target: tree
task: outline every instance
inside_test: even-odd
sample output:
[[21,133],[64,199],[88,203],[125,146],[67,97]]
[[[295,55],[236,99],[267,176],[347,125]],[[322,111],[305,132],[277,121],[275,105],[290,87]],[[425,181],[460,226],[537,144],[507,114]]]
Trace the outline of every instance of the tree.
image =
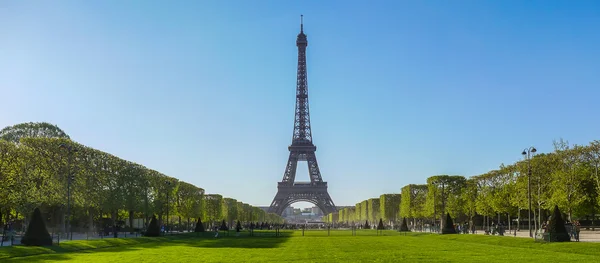
[[198,218],[194,232],[205,232],[205,229],[203,224],[201,220],[201,218]]
[[572,220],[573,211],[579,207],[586,199],[586,194],[582,191],[584,190],[582,182],[585,181],[588,173],[585,171],[585,167],[581,165],[584,148],[580,146],[575,145],[575,147],[570,148],[567,141],[562,140],[554,141],[555,153],[552,157],[556,158],[554,161],[558,166],[551,175],[552,179],[552,193],[550,197],[550,202],[566,210],[570,221]]
[[363,200],[360,204],[360,216],[361,220],[370,220],[369,215],[371,208],[370,209],[368,200]]
[[152,237],[156,237],[160,236],[160,228],[157,219],[155,215],[153,215],[149,225],[145,233],[145,236]]
[[356,221],[360,221],[364,219],[363,217],[362,219],[362,212],[361,212],[363,208],[362,207],[362,202],[358,202],[360,203],[355,204],[355,208],[354,213],[356,214],[354,214]]
[[453,221],[450,215],[450,213],[447,213],[446,219],[444,223],[444,226],[442,230],[442,234],[456,234],[456,230],[454,227]]
[[[381,215],[384,221],[388,224],[395,222],[398,216],[400,208],[401,196],[400,194],[382,194],[379,199],[380,199],[380,209]],[[341,214],[340,212],[340,217],[342,217]]]
[[364,225],[363,228],[366,229],[370,229],[370,224],[369,226],[368,220],[366,220]]
[[413,225],[416,225],[418,219],[424,219],[427,215],[425,208],[428,192],[428,185],[419,185],[411,184],[402,188],[400,207],[400,216],[414,219],[413,220]]
[[227,210],[226,213],[224,212],[226,215],[227,222],[232,226],[235,221],[237,218],[239,222],[238,211],[237,200],[235,199],[229,198],[225,198],[223,199],[224,203],[224,207],[226,207],[227,208],[223,210]]
[[377,230],[384,230],[385,228],[383,224],[382,218],[380,218],[379,223],[377,227]]
[[434,213],[440,213],[441,225],[444,225],[443,220],[443,213],[450,213],[457,216],[461,213],[461,189],[463,189],[466,184],[466,179],[462,176],[439,175],[430,177],[426,180],[429,188],[427,199],[428,207],[430,209],[428,214],[435,217]]
[[22,244],[29,246],[52,246],[52,238],[47,230],[39,208],[35,208],[35,209],[32,215],[31,220],[29,224],[25,234],[21,241]]
[[62,130],[57,126],[49,123],[43,122],[34,123],[33,121],[28,123],[23,123],[12,126],[5,127],[4,129],[0,130],[0,138],[15,143],[19,143],[21,138],[31,137],[36,138],[42,137],[43,138],[59,138],[70,139],[68,135]]
[[367,200],[368,213],[367,214],[367,219],[372,222],[376,222],[378,220],[376,219],[381,219],[380,216],[381,215],[380,210],[380,199],[378,198],[371,198]]
[[570,236],[566,229],[564,220],[562,218],[561,214],[557,205],[555,205],[554,212],[552,216],[548,225],[548,230],[546,234],[545,232],[544,238],[546,241],[555,242],[566,242],[570,241]]
[[240,232],[242,228],[240,221],[238,219],[236,226],[236,232]]
[[[204,218],[209,224],[212,222],[218,222],[219,219],[222,219],[223,211],[223,198],[221,195],[217,194],[209,194],[204,196],[205,198],[205,218]],[[248,208],[252,208],[249,206],[248,204]]]
[[466,181],[466,185],[461,194],[463,205],[463,210],[469,219],[470,224],[472,224],[473,218],[475,216],[477,208],[476,204],[477,196],[477,182],[472,177]]

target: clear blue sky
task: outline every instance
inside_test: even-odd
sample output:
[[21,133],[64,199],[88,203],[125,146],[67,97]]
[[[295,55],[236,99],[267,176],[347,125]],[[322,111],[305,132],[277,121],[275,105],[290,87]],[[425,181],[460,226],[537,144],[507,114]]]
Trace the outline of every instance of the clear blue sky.
[[[295,38],[299,31],[299,14],[304,14],[308,44],[308,81],[313,132],[321,171],[336,205],[349,205],[385,193],[398,193],[404,184],[424,183],[427,177],[438,174],[477,175],[518,160],[522,149],[534,145],[542,152],[552,151],[552,140],[562,138],[581,145],[600,138],[598,97],[600,92],[600,1],[424,1],[308,1],[0,1],[0,127],[31,121],[46,121],[58,125],[76,141],[205,188],[210,193],[218,193],[255,205],[269,205],[283,175],[292,136],[297,57]],[[297,178],[308,180],[307,168],[301,167]]]

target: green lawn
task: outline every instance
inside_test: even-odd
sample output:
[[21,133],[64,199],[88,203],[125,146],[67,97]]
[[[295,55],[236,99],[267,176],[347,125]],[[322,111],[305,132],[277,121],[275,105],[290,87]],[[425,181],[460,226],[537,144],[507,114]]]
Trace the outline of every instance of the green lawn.
[[523,238],[474,235],[441,235],[410,233],[406,235],[391,231],[386,231],[383,236],[377,236],[375,231],[358,231],[356,236],[352,236],[351,231],[331,231],[331,236],[327,236],[327,231],[306,231],[303,237],[301,231],[283,232],[281,237],[274,237],[274,232],[257,232],[255,237],[244,235],[236,238],[232,231],[229,237],[214,238],[208,233],[204,236],[184,235],[156,238],[107,239],[101,240],[64,242],[58,247],[43,248],[18,246],[9,248],[0,248],[0,262],[62,262],[66,261],[91,263],[96,262],[169,262],[281,262],[285,261],[300,262],[398,262],[402,261],[449,262],[600,262],[600,243],[539,243]]

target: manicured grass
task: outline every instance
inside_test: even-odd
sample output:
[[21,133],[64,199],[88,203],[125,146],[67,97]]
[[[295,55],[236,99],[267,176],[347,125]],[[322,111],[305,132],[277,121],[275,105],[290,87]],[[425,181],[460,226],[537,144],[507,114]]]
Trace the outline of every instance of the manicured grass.
[[[252,238],[245,233],[237,238],[234,231],[227,237],[214,238],[209,233],[202,237],[191,235],[155,238],[110,239],[87,241],[62,242],[60,247],[43,248],[27,247],[0,248],[0,262],[52,262],[65,261],[90,263],[95,262],[246,262],[341,262],[412,262],[416,261],[433,262],[600,262],[600,243],[537,243],[532,240],[522,238],[475,235],[439,235],[419,233],[404,234],[392,231],[384,231],[383,235],[377,236],[376,231],[357,231],[357,236],[352,236],[352,231],[331,231],[331,236],[327,236],[327,231],[309,230],[302,235],[302,231],[282,231],[282,236],[274,238],[274,231],[257,231]],[[33,253],[49,253],[33,256],[24,256]]]

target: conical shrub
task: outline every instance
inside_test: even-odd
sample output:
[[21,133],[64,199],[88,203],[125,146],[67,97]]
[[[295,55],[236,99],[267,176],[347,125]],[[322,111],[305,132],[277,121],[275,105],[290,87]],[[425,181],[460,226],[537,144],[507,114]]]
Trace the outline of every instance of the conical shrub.
[[242,228],[240,221],[238,219],[236,226],[236,232],[240,232]]
[[385,228],[383,224],[381,217],[377,227],[378,230],[384,230]]
[[225,220],[222,220],[222,223],[219,229],[219,230],[224,231],[228,231],[228,228],[226,224]]
[[442,234],[456,234],[456,229],[454,228],[453,221],[449,213],[447,213],[447,216],[445,221],[444,226],[442,230]]
[[29,224],[24,237],[22,238],[21,243],[28,246],[52,246],[52,238],[47,230],[39,208],[35,208],[35,209],[32,215],[31,220]]
[[198,217],[197,223],[195,227],[195,228],[194,232],[205,232],[205,229],[203,224],[200,217],[199,219]]
[[156,237],[160,236],[160,228],[158,224],[158,220],[157,220],[155,215],[154,214],[151,220],[145,233],[145,236],[152,237]]
[[409,227],[408,229],[406,218],[403,218],[403,221],[400,227],[400,231],[403,232],[410,232]]
[[369,226],[368,220],[366,220],[364,225],[363,228],[366,229],[370,229],[370,224]]
[[548,225],[548,231],[544,235],[544,240],[552,242],[566,242],[570,241],[570,236],[566,229],[564,220],[563,220],[560,212],[558,206],[555,206],[553,214]]

